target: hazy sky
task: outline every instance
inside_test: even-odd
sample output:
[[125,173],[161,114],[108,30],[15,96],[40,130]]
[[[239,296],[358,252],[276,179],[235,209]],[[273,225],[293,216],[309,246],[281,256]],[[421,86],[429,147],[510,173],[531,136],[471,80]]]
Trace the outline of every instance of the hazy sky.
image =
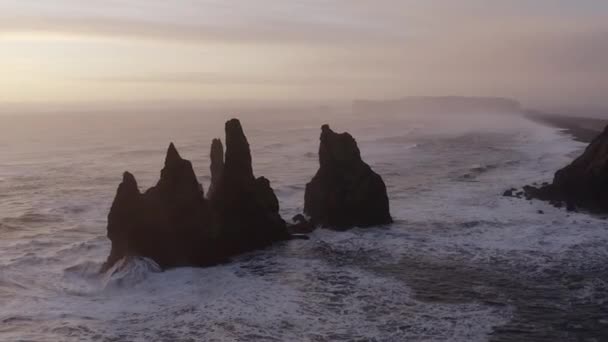
[[399,97],[409,95],[486,95],[516,97],[531,105],[579,105],[608,106],[608,1],[594,0],[242,0],[0,0],[0,103],[15,102],[145,101],[152,100],[314,100],[319,102],[338,99]]

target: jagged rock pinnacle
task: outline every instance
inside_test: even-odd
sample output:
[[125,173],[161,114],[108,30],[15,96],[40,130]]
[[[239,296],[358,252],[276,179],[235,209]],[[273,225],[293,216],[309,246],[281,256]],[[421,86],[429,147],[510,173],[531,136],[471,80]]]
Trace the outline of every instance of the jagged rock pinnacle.
[[226,142],[224,176],[228,178],[228,181],[240,181],[253,182],[254,180],[252,165],[252,161],[249,144],[238,119],[231,119],[225,124]]
[[220,139],[213,140],[211,148],[211,164],[212,181],[209,199],[206,199],[189,160],[182,159],[173,143],[169,145],[160,178],[157,184],[143,193],[139,192],[135,178],[130,173],[125,172],[108,216],[108,236],[112,243],[111,253],[101,270],[107,270],[119,260],[129,256],[141,256],[153,259],[163,268],[183,266],[207,266],[225,262],[234,255],[265,247],[275,242],[289,238],[285,221],[280,217],[278,201],[267,179],[261,178],[256,181],[253,176],[249,145],[239,121],[234,119],[226,123],[226,157]]
[[122,186],[126,189],[133,190],[133,189],[139,192],[137,182],[135,178],[130,172],[126,171],[123,174]]
[[165,161],[165,165],[172,165],[182,160],[182,159],[177,150],[173,142],[171,142],[168,148],[166,155]]
[[208,192],[208,198],[212,198],[216,189],[219,185],[223,173],[224,167],[224,149],[222,143],[220,139],[213,139],[211,146],[210,157],[211,164],[210,165],[211,179],[211,183]]

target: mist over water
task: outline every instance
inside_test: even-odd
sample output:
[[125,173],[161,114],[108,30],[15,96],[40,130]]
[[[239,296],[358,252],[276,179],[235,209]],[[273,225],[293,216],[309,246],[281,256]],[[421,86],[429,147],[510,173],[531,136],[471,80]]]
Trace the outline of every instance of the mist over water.
[[[287,109],[234,114],[188,113],[23,116],[0,116],[0,340],[50,341],[154,341],[287,340],[324,341],[523,341],[602,341],[608,334],[608,223],[600,218],[560,210],[540,202],[530,202],[500,196],[505,189],[537,181],[546,181],[585,146],[560,132],[514,115],[453,114],[421,115],[398,113],[353,115],[347,111]],[[305,184],[316,173],[319,126],[328,122],[336,132],[348,131],[356,138],[364,158],[387,182],[394,225],[343,232],[316,230],[309,240],[290,241],[234,259],[234,263],[203,269],[183,268],[162,272],[150,259],[127,259],[102,276],[97,272],[111,249],[106,235],[106,216],[124,170],[135,174],[142,191],[157,182],[169,141],[173,141],[183,157],[191,160],[205,191],[209,185],[209,149],[212,138],[223,137],[223,122],[234,115],[240,118],[251,146],[255,175],[268,177],[280,200],[284,219],[302,211]]]

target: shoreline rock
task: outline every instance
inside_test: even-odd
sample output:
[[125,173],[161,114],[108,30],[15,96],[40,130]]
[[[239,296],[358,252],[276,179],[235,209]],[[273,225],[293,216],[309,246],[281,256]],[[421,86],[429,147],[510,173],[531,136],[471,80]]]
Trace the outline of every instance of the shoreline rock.
[[539,187],[533,186],[525,186],[524,191],[527,198],[547,201],[557,207],[565,206],[568,211],[575,211],[579,208],[596,213],[608,213],[608,125],[603,132],[593,139],[582,154],[570,164],[556,172],[552,183],[543,185]]
[[315,227],[310,220],[301,214],[297,214],[292,219],[292,223],[288,223],[288,231],[292,234],[307,234],[312,233],[315,229]]

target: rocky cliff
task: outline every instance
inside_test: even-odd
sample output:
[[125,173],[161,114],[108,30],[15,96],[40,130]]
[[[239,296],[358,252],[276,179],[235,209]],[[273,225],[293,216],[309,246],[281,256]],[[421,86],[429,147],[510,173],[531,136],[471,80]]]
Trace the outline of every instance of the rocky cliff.
[[526,197],[549,201],[558,206],[565,204],[571,210],[580,208],[596,212],[608,212],[608,125],[588,146],[582,155],[575,159],[571,164],[556,172],[552,183],[541,187],[525,186]]

